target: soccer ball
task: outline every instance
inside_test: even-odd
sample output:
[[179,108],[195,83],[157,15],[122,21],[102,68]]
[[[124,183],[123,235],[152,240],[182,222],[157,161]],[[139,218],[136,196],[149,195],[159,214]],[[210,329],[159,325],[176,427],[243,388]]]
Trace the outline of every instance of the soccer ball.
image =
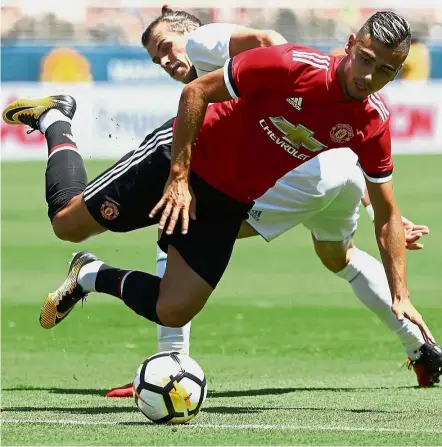
[[204,373],[198,363],[186,355],[175,352],[161,352],[150,357],[144,361],[138,369],[133,385],[135,401],[138,408],[147,418],[156,423],[165,423],[178,424],[188,422],[196,416],[207,395],[207,386]]

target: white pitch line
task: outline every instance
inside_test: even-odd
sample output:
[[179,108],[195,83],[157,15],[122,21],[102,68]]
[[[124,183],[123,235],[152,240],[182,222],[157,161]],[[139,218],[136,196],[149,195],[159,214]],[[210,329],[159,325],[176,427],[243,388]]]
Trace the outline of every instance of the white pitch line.
[[[409,433],[431,433],[442,434],[442,429],[416,429],[394,428],[379,427],[375,428],[365,427],[339,426],[319,426],[297,425],[279,425],[257,424],[242,424],[238,425],[216,424],[210,424],[190,423],[192,424],[180,425],[179,427],[186,428],[200,428],[240,430],[250,429],[259,430],[287,430],[324,431],[338,431],[361,432],[386,432]],[[72,425],[122,425],[134,423],[134,421],[123,422],[121,421],[87,421],[63,419],[48,420],[44,419],[0,419],[0,423],[19,424],[27,423],[30,424],[49,424]],[[178,428],[176,424],[172,426]]]

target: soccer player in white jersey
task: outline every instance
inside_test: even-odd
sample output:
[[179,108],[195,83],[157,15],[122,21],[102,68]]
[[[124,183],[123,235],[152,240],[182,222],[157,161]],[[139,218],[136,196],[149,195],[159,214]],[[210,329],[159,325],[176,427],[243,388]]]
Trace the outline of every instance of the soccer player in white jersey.
[[[349,149],[337,149],[325,152],[282,177],[264,196],[257,200],[248,220],[241,229],[238,238],[258,235],[269,241],[301,223],[311,231],[315,250],[325,267],[339,277],[349,282],[355,294],[363,304],[376,313],[381,320],[398,336],[414,367],[420,386],[432,386],[434,382],[421,365],[415,362],[422,355],[421,348],[425,346],[425,340],[417,327],[407,319],[399,321],[391,310],[391,296],[384,269],[381,263],[367,253],[355,247],[351,239],[357,227],[361,199],[373,219],[372,210],[368,196],[365,191],[365,182],[362,172],[357,166],[357,156]],[[216,23],[202,26],[196,17],[183,11],[173,11],[164,5],[160,17],[150,24],[142,36],[142,43],[155,63],[160,65],[174,80],[185,83],[222,67],[227,59],[252,48],[282,44],[286,42],[283,36],[273,30],[258,30],[227,23]],[[191,322],[181,328],[158,327],[159,351],[176,350],[189,353]],[[403,217],[408,249],[419,249],[424,247],[416,241],[423,235],[428,233],[427,226],[415,225]],[[129,384],[109,391],[108,397],[130,397],[133,387]],[[158,248],[156,275],[162,277],[165,271],[167,255]],[[302,109],[302,98],[293,97],[291,106]]]

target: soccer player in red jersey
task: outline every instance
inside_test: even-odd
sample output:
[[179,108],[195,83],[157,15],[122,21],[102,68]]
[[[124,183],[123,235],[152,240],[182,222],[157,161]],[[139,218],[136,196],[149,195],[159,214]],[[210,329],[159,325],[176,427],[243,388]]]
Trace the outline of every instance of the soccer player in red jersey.
[[[129,271],[105,265],[89,252],[79,253],[72,262],[67,280],[45,301],[40,318],[42,326],[50,328],[64,319],[80,299],[93,290],[117,296],[136,312],[149,320],[168,326],[182,326],[200,311],[219,281],[228,263],[237,233],[254,200],[275,184],[278,178],[321,152],[331,148],[350,147],[357,154],[366,179],[375,214],[376,235],[393,298],[392,310],[398,319],[408,318],[419,327],[429,343],[429,352],[440,351],[423,319],[411,303],[406,283],[404,234],[391,183],[392,167],[388,112],[376,92],[395,77],[407,55],[411,36],[408,24],[402,17],[390,12],[382,12],[371,17],[356,36],[350,36],[344,58],[332,57],[301,46],[289,44],[271,48],[251,50],[229,60],[224,68],[192,82],[184,88],[176,122],[169,122],[149,135],[141,146],[85,187],[85,175],[80,175],[82,161],[71,139],[64,141],[62,137],[70,134],[69,120],[75,112],[74,99],[66,96],[45,98],[39,101],[18,100],[4,110],[4,120],[13,124],[24,123],[45,133],[48,143],[47,198],[54,231],[62,239],[77,241],[106,230],[127,231],[157,223],[164,231],[158,245],[170,255],[164,279],[142,272]],[[94,262],[97,272],[89,284],[79,281],[82,269]],[[140,202],[153,207],[149,215],[140,211]],[[293,106],[294,95],[303,98],[302,109]],[[437,364],[433,373],[439,377],[442,365]],[[161,198],[161,189],[165,182],[167,187]]]
[[[420,349],[426,343],[418,327],[408,320],[399,321],[391,311],[391,295],[384,269],[379,261],[353,244],[353,235],[357,227],[361,197],[364,202],[365,180],[361,170],[357,165],[357,157],[348,147],[323,152],[285,175],[261,197],[256,200],[247,220],[242,225],[238,238],[259,235],[269,242],[300,223],[311,232],[315,251],[325,266],[338,277],[346,280],[359,300],[379,317],[400,340],[409,359],[416,360],[422,355]],[[159,64],[164,71],[175,80],[187,84],[192,80],[221,68],[228,59],[252,48],[272,46],[288,42],[275,31],[252,29],[230,23],[215,23],[202,25],[198,18],[184,11],[173,11],[165,5],[161,15],[148,26],[142,36],[142,43],[154,63]],[[191,322],[182,327],[174,328],[158,325],[158,351],[178,351],[189,354]],[[420,236],[425,227],[406,224],[407,220],[402,216],[406,231],[407,248],[421,248],[413,239]],[[132,397],[132,383],[109,390],[106,397]],[[167,256],[158,246],[155,275],[162,278],[166,269]],[[294,97],[289,100],[294,108],[302,109],[303,97]],[[428,375],[420,371],[417,382],[429,384]]]

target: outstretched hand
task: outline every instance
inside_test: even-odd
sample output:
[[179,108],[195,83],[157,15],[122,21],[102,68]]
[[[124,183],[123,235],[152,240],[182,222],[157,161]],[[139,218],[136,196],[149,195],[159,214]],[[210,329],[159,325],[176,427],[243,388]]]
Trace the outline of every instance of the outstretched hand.
[[428,327],[424,321],[421,315],[416,309],[408,298],[398,301],[394,302],[392,306],[392,312],[396,315],[397,319],[401,321],[406,318],[418,326],[424,338],[427,343],[436,344],[435,340]]
[[163,210],[158,227],[162,231],[167,225],[166,234],[170,235],[174,230],[180,216],[182,220],[181,230],[183,234],[187,234],[189,226],[189,215],[194,221],[196,218],[196,200],[187,179],[181,178],[169,178],[164,190],[162,198],[152,210],[148,217],[153,218],[162,208]]
[[420,250],[424,248],[423,244],[417,242],[425,235],[429,234],[429,230],[428,226],[424,225],[416,225],[412,222],[402,216],[402,223],[405,231],[406,247],[409,250]]

